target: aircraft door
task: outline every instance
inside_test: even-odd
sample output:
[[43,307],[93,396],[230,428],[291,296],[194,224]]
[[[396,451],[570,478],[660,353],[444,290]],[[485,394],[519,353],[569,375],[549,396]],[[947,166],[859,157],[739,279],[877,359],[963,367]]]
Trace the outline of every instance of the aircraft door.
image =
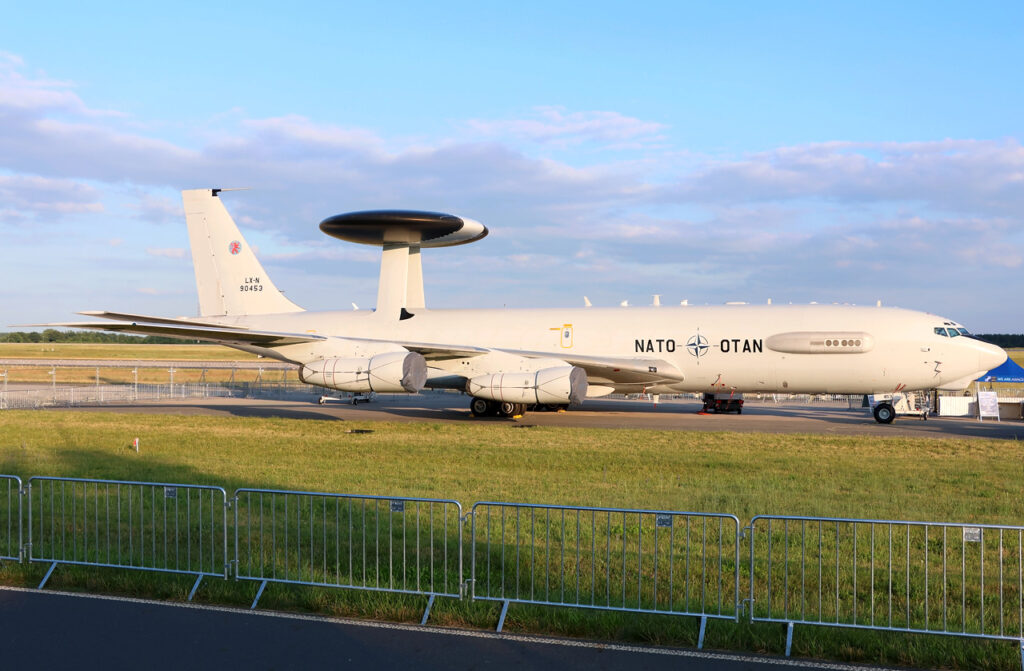
[[559,328],[552,328],[551,331],[559,331],[559,346],[564,349],[568,349],[573,347],[573,324],[564,324]]

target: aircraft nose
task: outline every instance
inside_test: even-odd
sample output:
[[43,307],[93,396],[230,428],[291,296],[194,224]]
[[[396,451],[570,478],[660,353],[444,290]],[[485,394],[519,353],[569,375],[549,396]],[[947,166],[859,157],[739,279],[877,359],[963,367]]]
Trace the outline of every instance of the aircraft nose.
[[1007,360],[1008,356],[1006,352],[1001,348],[995,345],[988,343],[978,343],[981,347],[979,354],[979,364],[981,370],[988,371],[993,369],[1001,365]]

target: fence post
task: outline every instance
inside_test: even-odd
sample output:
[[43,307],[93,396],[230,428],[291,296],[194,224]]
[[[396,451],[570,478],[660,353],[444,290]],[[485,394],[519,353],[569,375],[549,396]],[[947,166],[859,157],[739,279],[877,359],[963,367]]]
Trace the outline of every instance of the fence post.
[[32,555],[32,548],[33,510],[31,494],[32,482],[30,478],[24,485],[23,490],[28,501],[28,526],[27,541],[24,543],[22,552],[24,561],[31,561]]

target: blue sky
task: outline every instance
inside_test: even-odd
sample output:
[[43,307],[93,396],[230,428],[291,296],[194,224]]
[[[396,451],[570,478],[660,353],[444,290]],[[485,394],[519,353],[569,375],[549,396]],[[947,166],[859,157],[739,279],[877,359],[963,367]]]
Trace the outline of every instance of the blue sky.
[[66,5],[0,2],[0,320],[5,324],[69,320],[78,309],[114,309],[176,315],[195,314],[196,301],[179,192],[180,188],[252,186],[223,197],[278,285],[307,309],[372,307],[376,294],[377,252],[328,238],[317,230],[319,220],[343,211],[396,207],[447,211],[481,220],[492,234],[475,245],[427,252],[425,260],[428,305],[438,307],[519,307],[629,303],[719,303],[736,300],[900,305],[952,317],[979,331],[1024,332],[1019,295],[1024,262],[1024,88],[1024,5],[1009,3],[591,3],[583,5],[548,3],[246,3],[218,10],[203,3]]

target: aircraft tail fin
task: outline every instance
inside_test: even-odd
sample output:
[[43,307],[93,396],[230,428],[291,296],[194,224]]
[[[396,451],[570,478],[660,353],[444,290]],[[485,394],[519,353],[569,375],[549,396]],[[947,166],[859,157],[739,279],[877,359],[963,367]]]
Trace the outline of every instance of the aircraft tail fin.
[[201,316],[263,314],[297,312],[304,310],[284,296],[270,279],[218,196],[220,189],[195,189],[182,192],[199,300]]

